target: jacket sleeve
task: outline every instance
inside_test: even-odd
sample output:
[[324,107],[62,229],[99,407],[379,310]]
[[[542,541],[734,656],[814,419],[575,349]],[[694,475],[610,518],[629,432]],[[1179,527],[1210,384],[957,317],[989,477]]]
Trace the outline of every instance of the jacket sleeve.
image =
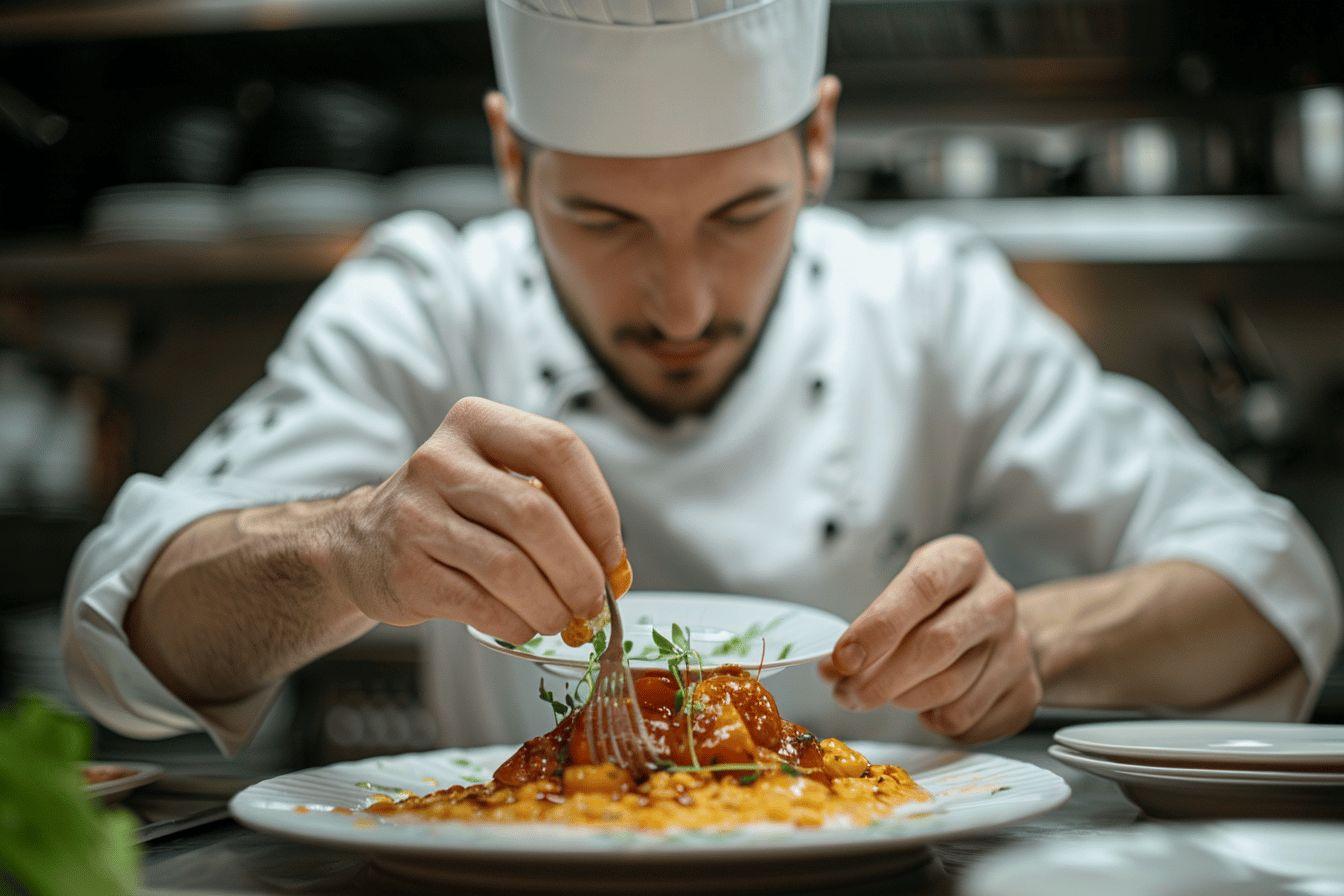
[[131,477],[120,490],[104,522],[83,543],[70,572],[65,595],[62,646],[68,679],[77,698],[100,722],[129,737],[156,738],[205,729],[225,753],[234,753],[251,738],[274,697],[274,692],[258,694],[232,704],[193,709],[177,698],[154,677],[129,647],[122,619],[152,562],[174,534],[197,519],[222,510],[269,503],[334,496],[364,483],[379,481],[396,469],[437,424],[456,397],[478,389],[468,352],[449,352],[443,339],[469,340],[472,321],[453,270],[454,232],[434,216],[416,213],[377,227],[310,299],[267,364],[264,377],[224,412],[162,477],[141,474]]
[[1133,379],[1106,372],[1070,328],[1040,304],[991,245],[971,235],[928,247],[920,263],[926,271],[941,267],[945,275],[927,285],[933,311],[928,343],[948,409],[958,420],[957,480],[964,486],[964,529],[982,540],[997,567],[1019,586],[1169,559],[1201,563],[1229,580],[1294,647],[1301,667],[1261,690],[1209,714],[1296,720],[1309,714],[1341,638],[1339,586],[1320,543],[1288,500],[1262,492],[1203,441],[1161,395]]

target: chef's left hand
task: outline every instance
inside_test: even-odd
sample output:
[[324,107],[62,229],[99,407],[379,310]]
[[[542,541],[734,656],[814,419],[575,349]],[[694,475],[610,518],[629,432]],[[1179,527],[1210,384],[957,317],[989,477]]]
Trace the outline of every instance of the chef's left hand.
[[1027,633],[1018,617],[1016,590],[994,570],[977,540],[956,534],[930,542],[914,552],[907,565],[840,638],[832,655],[821,663],[820,672],[833,685],[836,701],[850,709],[871,709],[888,703],[917,712],[922,723],[933,731],[966,742],[980,742],[1017,733],[1030,721],[1043,693]]

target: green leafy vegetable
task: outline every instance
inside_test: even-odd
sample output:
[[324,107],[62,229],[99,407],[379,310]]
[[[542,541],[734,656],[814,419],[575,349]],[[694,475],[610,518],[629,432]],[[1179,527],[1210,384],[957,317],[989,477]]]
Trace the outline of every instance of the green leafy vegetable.
[[132,894],[138,885],[138,849],[134,836],[136,821],[129,812],[104,809],[86,793],[80,762],[89,756],[90,730],[85,721],[58,709],[37,696],[26,696],[0,714],[0,870],[0,889],[11,881],[33,896],[67,896]]

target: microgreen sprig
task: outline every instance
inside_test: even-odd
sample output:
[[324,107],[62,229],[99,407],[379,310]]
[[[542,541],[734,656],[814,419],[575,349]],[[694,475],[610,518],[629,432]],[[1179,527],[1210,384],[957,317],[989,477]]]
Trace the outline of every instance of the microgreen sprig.
[[592,650],[589,654],[584,672],[574,686],[572,693],[568,682],[564,686],[561,696],[557,698],[555,694],[547,689],[544,678],[539,681],[538,697],[552,709],[557,724],[586,703],[589,696],[599,668],[599,659],[607,645],[607,634],[604,629],[596,633],[591,642]]

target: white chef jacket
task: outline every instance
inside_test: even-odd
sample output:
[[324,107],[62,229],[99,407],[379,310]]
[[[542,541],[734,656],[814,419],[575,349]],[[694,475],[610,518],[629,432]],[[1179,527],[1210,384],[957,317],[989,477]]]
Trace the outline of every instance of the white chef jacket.
[[[834,210],[810,209],[801,214],[787,276],[754,358],[711,414],[662,427],[638,415],[607,382],[563,317],[549,284],[528,217],[516,211],[473,223],[460,232],[430,213],[407,213],[375,228],[305,306],[257,382],[163,476],[133,475],[77,556],[68,585],[63,645],[72,689],[99,720],[123,734],[151,739],[204,728],[227,753],[248,742],[273,694],[198,711],[173,696],[130,651],[121,621],[151,561],[174,532],[207,513],[259,503],[328,496],[388,477],[432,432],[456,399],[473,394],[564,421],[590,446],[617,500],[638,587],[751,593],[813,605],[852,619],[874,599],[920,544],[949,532],[980,538],[997,570],[1017,586],[1177,557],[1204,563],[1231,581],[1294,646],[1302,668],[1221,710],[1246,717],[1294,719],[1309,711],[1340,637],[1338,586],[1318,543],[1288,501],[1259,492],[1205,444],[1157,394],[1134,380],[1104,372],[1073,332],[1034,299],[993,246],[961,226],[927,220],[880,231]],[[550,710],[536,699],[537,667],[478,648],[457,622],[426,623],[427,687],[446,744],[514,743],[550,727]],[[771,682],[786,714],[831,735],[911,740],[913,717],[889,708],[866,714],[842,712],[810,668],[785,672]]]

